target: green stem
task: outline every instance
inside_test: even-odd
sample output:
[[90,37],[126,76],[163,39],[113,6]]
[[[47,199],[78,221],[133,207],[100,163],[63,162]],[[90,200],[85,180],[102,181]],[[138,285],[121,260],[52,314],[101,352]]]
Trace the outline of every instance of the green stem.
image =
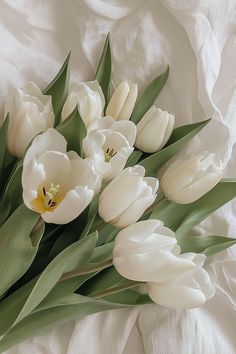
[[89,297],[94,298],[101,298],[110,295],[114,294],[121,291],[135,287],[138,285],[142,285],[141,284],[140,282],[133,282],[133,281],[129,283],[131,284],[127,284],[127,283],[124,285],[105,290],[100,292],[94,293],[89,295]]
[[77,271],[74,271],[66,273],[59,279],[59,282],[81,275],[83,275],[98,271],[105,269],[113,265],[112,259],[94,266],[87,267],[83,269],[83,268]]

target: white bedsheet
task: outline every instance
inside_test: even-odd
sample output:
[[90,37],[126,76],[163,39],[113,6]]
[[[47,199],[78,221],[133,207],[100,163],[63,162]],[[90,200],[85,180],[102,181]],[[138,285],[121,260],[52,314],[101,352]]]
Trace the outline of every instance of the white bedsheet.
[[[115,84],[124,79],[138,83],[140,89],[169,64],[170,74],[167,84],[157,101],[159,107],[175,112],[178,125],[201,120],[211,116],[213,120],[189,148],[193,151],[206,150],[215,151],[226,167],[225,177],[236,177],[236,21],[236,4],[234,0],[103,0],[1,0],[0,8],[0,111],[6,94],[15,86],[21,86],[31,79],[44,87],[57,71],[68,52],[72,49],[73,80],[87,80],[92,79],[106,34],[110,30],[113,53],[113,76]],[[207,268],[217,289],[215,297],[202,308],[188,311],[168,309],[153,305],[144,306],[140,308],[111,311],[87,317],[81,321],[68,323],[43,336],[32,339],[8,351],[7,354],[183,354],[236,354],[235,326],[236,322],[236,246],[207,260]],[[207,234],[212,234],[236,236],[236,202],[229,204],[203,222],[198,231]]]

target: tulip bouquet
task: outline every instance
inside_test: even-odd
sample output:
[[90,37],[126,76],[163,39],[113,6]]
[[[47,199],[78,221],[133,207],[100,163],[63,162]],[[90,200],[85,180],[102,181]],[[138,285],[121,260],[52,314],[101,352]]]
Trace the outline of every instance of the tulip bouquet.
[[[204,152],[195,156],[173,158],[210,120],[204,121],[175,128],[175,114],[158,109],[153,104],[168,78],[168,69],[150,83],[143,93],[139,94],[137,85],[123,82],[112,90],[110,42],[107,36],[94,81],[69,85],[69,56],[50,85],[42,91],[32,82],[14,92],[6,99],[5,112],[0,129],[0,312],[0,353],[29,337],[45,332],[62,323],[101,311],[155,302],[160,305],[169,307],[192,308],[200,306],[215,294],[207,271],[202,267],[206,258],[234,244],[236,239],[218,235],[197,236],[194,227],[206,217],[236,196],[236,180],[223,180],[223,169],[213,153]],[[160,168],[172,158],[167,167]]]

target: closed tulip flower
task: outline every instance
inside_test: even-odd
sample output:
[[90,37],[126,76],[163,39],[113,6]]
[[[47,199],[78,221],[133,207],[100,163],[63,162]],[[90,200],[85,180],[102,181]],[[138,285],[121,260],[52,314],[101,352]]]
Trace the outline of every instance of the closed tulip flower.
[[119,84],[110,100],[110,101],[107,107],[106,114],[106,115],[111,116],[117,120],[129,120],[131,115],[137,98],[138,92],[138,88],[137,84],[130,84],[130,85],[125,81],[124,81]]
[[145,177],[145,169],[141,166],[137,165],[135,166],[124,169],[118,176],[113,179],[100,195],[99,202],[99,206],[98,210],[101,217],[107,222],[112,224],[117,227],[125,227],[137,221],[148,207],[156,200],[156,193],[159,184],[157,178]]
[[210,278],[207,272],[202,268],[205,258],[205,256],[201,254],[189,253],[191,254],[182,254],[180,257],[184,259],[188,259],[193,262],[196,266],[177,276],[172,280],[161,283],[148,283],[148,291],[149,295],[153,301],[160,305],[172,308],[184,308],[189,309],[198,307],[204,304],[208,300],[214,296],[215,290],[211,283]]
[[164,174],[161,180],[161,187],[167,198],[175,203],[184,204],[192,203],[201,197],[209,191],[219,182],[223,175],[223,170],[221,165],[217,166],[215,162],[215,154],[206,152],[199,155],[191,156],[188,158],[177,159],[173,164],[171,164]]
[[53,112],[51,96],[43,95],[39,87],[32,82],[30,82],[22,88],[14,90],[6,99],[4,114],[6,118],[8,112],[10,117],[7,142],[8,149],[12,155],[21,158],[23,156],[28,145],[36,135],[47,130],[48,128],[53,127],[55,118]]
[[123,170],[130,155],[134,150],[133,146],[136,135],[136,125],[130,121],[117,121],[111,117],[104,117],[104,118],[97,120],[90,129],[90,130],[87,136],[83,141],[83,147],[86,157],[92,158],[97,173],[106,180],[112,179],[116,176]]
[[72,85],[70,89],[69,94],[63,108],[62,113],[62,120],[65,120],[74,110],[77,106],[82,119],[87,127],[91,123],[102,116],[103,112],[104,105],[105,103],[103,93],[101,88],[97,81],[90,81],[92,82],[81,83]]
[[35,138],[31,146],[26,153],[23,164],[22,184],[23,186],[23,200],[27,207],[41,214],[42,218],[48,223],[61,224],[66,224],[74,219],[88,206],[97,190],[99,183],[99,178],[95,173],[88,159],[82,159],[73,151],[67,152],[66,148],[67,143],[64,137],[54,129],[50,129]]
[[173,232],[162,224],[164,223],[159,220],[151,219],[150,220],[140,221],[120,231],[115,240],[113,252],[113,263],[117,271],[126,278],[136,281],[147,282],[166,282],[187,271],[193,268],[194,264],[191,259],[187,259],[179,257],[180,251],[174,232]]
[[153,153],[159,150],[166,144],[170,137],[172,133],[175,123],[175,118],[173,114],[166,111],[159,109],[154,106],[152,106],[146,113],[137,125],[137,136],[135,146],[142,151],[149,153]]

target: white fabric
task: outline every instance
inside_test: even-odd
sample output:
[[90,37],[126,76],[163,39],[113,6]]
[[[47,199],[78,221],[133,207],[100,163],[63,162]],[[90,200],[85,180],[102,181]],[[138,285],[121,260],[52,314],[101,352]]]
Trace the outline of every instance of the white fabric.
[[[108,0],[80,0],[69,1],[47,0],[2,0],[0,6],[0,85],[1,103],[11,88],[23,86],[28,80],[33,80],[43,88],[57,71],[68,52],[72,50],[73,81],[84,81],[92,79],[106,34],[110,30],[113,50],[113,74],[115,85],[124,79],[133,82],[137,82],[141,89],[170,63],[170,75],[166,86],[156,102],[159,108],[175,112],[177,125],[213,117],[213,122],[196,138],[191,146],[191,150],[199,151],[208,150],[217,154],[223,161],[226,168],[226,176],[236,176],[236,74],[235,70],[236,56],[236,4],[234,0],[188,0]],[[133,353],[164,354],[234,354],[236,350],[235,324],[236,320],[236,245],[230,249],[209,259],[207,268],[217,289],[216,296],[202,308],[188,311],[171,310],[152,305],[129,310],[116,310],[88,317],[76,323],[72,322],[60,327],[45,335],[28,341],[8,351],[7,354],[129,354]],[[236,203],[233,202],[214,214],[197,229],[204,234],[215,234],[236,236]]]

